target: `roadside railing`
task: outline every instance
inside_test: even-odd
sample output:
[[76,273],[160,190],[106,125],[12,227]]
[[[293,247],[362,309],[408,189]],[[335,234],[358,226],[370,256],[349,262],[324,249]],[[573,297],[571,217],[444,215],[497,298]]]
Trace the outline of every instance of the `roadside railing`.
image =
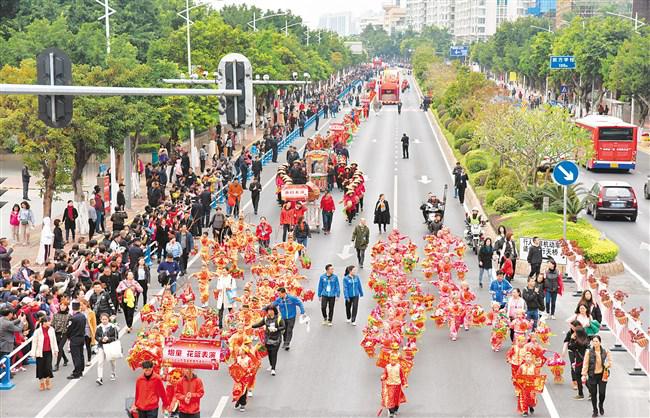
[[31,354],[31,350],[30,350],[20,358],[16,360],[14,364],[10,360],[32,342],[34,336],[32,336],[8,354],[0,358],[0,390],[11,390],[15,385],[12,380],[11,371],[12,367],[23,364],[23,362],[28,365],[27,361]]

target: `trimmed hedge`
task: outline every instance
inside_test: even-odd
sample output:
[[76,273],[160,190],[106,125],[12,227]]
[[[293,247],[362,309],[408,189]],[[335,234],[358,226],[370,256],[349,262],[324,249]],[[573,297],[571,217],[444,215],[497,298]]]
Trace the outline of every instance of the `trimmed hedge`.
[[456,149],[460,149],[460,147],[464,144],[466,144],[472,141],[470,138],[465,138],[459,137],[461,138],[457,138],[454,144],[454,146]]
[[[531,210],[526,210],[507,215],[501,219],[503,224],[514,231],[515,237],[529,237],[538,236],[543,239],[562,239],[563,227],[562,215],[549,212],[542,212]],[[614,261],[619,251],[618,245],[607,239],[601,239],[601,232],[584,219],[578,219],[577,223],[567,222],[567,239],[576,241],[584,251],[585,258],[599,264],[608,263]]]
[[475,128],[475,124],[471,122],[467,122],[460,124],[456,130],[454,131],[456,138],[472,138],[474,135]]
[[486,195],[485,200],[486,205],[491,206],[493,206],[494,201],[499,198],[503,196],[503,191],[499,189],[495,189],[493,190],[489,190]]
[[509,196],[501,196],[494,201],[492,207],[498,212],[502,214],[508,213],[516,211],[520,207],[519,202],[515,199]]
[[487,179],[488,173],[489,175],[489,170],[481,170],[471,177],[471,182],[474,187],[480,187],[484,185]]
[[140,153],[150,153],[154,151],[159,151],[161,147],[161,143],[146,143],[142,144],[139,144],[137,148],[137,152]]
[[516,197],[516,194],[522,190],[521,184],[517,178],[511,175],[507,175],[500,178],[497,183],[497,189],[503,190],[505,195],[512,197]]
[[[486,170],[488,167],[488,162],[483,159],[476,158],[472,159],[466,159],[466,168],[469,173],[477,173],[481,171]],[[487,179],[487,175],[486,173],[486,177]]]

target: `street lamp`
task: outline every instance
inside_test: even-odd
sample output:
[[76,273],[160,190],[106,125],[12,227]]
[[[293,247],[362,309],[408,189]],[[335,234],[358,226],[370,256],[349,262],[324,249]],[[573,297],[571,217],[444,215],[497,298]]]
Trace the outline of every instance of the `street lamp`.
[[[530,25],[531,28],[533,28],[548,32],[552,34],[556,33],[551,29],[551,25],[549,24],[548,28],[541,27],[533,25]],[[547,74],[545,81],[545,101],[548,102],[549,93],[548,88],[548,76]]]
[[288,15],[288,12],[278,13],[279,14],[266,15],[258,19],[256,16],[256,12],[253,12],[253,20],[247,23],[248,26],[253,29],[254,32],[257,32],[257,28],[256,23],[262,20],[267,19],[273,17],[281,16],[285,16]]

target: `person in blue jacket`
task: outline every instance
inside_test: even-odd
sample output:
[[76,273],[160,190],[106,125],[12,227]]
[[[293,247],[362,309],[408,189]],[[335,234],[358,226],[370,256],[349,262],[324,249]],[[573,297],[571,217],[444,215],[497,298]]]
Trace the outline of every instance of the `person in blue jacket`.
[[334,273],[334,269],[332,264],[327,264],[325,268],[326,272],[320,276],[317,294],[321,302],[321,310],[323,318],[323,325],[332,326],[333,312],[336,299],[340,297],[340,292],[339,279]]
[[278,290],[279,296],[272,304],[273,306],[278,307],[282,318],[285,324],[285,327],[282,333],[283,341],[283,347],[287,352],[290,348],[290,344],[292,339],[294,325],[296,320],[297,308],[299,308],[301,315],[305,314],[304,306],[301,300],[295,296],[287,293],[285,287],[280,287]]
[[347,322],[353,324],[351,325],[356,326],[356,319],[358,308],[359,298],[363,296],[363,292],[362,285],[355,266],[348,266],[345,271],[345,274],[343,280],[343,285]]
[[492,296],[492,300],[500,304],[501,309],[504,308],[506,303],[505,298],[513,289],[509,281],[503,279],[505,275],[502,270],[498,270],[496,274],[496,280],[492,281],[489,289]]

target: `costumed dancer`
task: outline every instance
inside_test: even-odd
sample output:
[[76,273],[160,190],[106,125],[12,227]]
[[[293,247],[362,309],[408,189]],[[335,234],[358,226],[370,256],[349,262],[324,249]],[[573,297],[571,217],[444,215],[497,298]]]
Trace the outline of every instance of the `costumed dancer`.
[[387,408],[389,412],[389,417],[394,417],[399,408],[400,404],[407,402],[403,389],[408,386],[405,374],[399,361],[399,354],[393,353],[390,357],[389,363],[384,367],[384,371],[381,380],[382,385],[381,392],[382,408]]
[[525,355],[523,363],[518,368],[514,381],[515,389],[518,394],[517,409],[522,416],[527,416],[534,413],[534,409],[537,403],[537,393],[542,393],[546,376],[541,374],[533,353],[528,351]]
[[198,281],[198,285],[201,303],[203,307],[207,307],[210,295],[209,290],[210,282],[213,277],[217,277],[217,275],[209,271],[207,262],[204,261],[202,265],[202,269],[198,272],[191,275],[190,278],[196,278]]
[[489,322],[492,328],[490,342],[493,352],[499,352],[507,335],[509,326],[509,320],[503,309],[500,308],[500,304],[497,302],[492,302],[492,309],[488,316]]
[[[519,368],[524,361],[525,356],[526,352],[526,337],[520,335],[514,340],[514,344],[508,349],[506,356],[506,360],[511,366],[511,379],[514,384],[517,373]],[[519,388],[515,385],[514,389],[515,391],[515,395],[518,396],[519,394]]]

